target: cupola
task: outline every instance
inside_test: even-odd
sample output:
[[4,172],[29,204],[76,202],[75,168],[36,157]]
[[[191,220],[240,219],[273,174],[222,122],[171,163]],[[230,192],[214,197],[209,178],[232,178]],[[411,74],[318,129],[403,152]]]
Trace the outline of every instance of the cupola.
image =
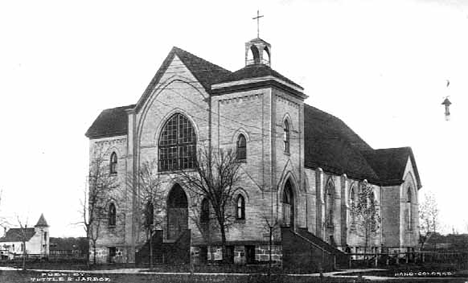
[[271,67],[271,45],[267,42],[260,38],[255,38],[245,43],[245,65],[248,66],[248,65],[261,64],[266,65]]

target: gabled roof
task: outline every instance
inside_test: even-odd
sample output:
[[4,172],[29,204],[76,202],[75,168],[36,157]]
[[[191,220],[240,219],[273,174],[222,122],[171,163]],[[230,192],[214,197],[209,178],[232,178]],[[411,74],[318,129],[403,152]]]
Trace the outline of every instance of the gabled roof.
[[202,85],[207,92],[211,94],[211,85],[218,82],[222,78],[231,73],[231,72],[219,66],[205,60],[177,47],[173,47],[168,55],[147,87],[137,104],[136,109],[138,111],[151,94],[154,89],[170,65],[175,56],[177,56],[193,75]]
[[87,131],[85,136],[91,139],[99,138],[104,137],[109,137],[123,135],[127,135],[128,121],[128,116],[125,110],[131,109],[135,107],[135,104],[126,106],[114,108],[103,110]]
[[347,174],[347,176],[372,181],[378,180],[378,176],[361,153],[361,150],[372,150],[372,148],[364,141],[342,121],[334,116],[329,114],[314,107],[304,104],[304,124],[305,152],[305,166],[312,168],[316,168],[320,167],[326,171],[341,175],[342,174]]
[[34,226],[37,227],[49,227],[47,223],[43,214],[42,213],[36,225]]
[[375,150],[371,147],[341,120],[336,117],[304,103],[304,114],[305,162],[305,166],[311,168],[321,168],[326,171],[339,175],[344,174],[351,178],[362,179],[366,179],[370,182],[379,185],[398,185],[403,183],[404,173],[408,159],[411,159],[412,164],[418,186],[421,187],[419,175],[412,150],[408,147],[381,149]]
[[418,187],[421,188],[421,183],[414,156],[411,147],[402,147],[400,148],[389,148],[363,152],[363,154],[374,169],[374,170],[382,181],[387,185],[400,184],[408,161],[410,158]]
[[0,237],[0,242],[22,242],[23,240],[27,242],[28,241],[35,235],[35,228],[22,228],[24,229],[18,228],[12,228],[7,231],[5,236],[1,238]]

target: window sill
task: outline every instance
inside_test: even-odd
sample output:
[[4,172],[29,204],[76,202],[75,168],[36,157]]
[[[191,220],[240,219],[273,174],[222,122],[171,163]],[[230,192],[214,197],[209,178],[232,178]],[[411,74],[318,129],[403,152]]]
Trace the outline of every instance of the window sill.
[[244,218],[242,219],[235,219],[235,223],[244,224],[246,223],[246,219]]
[[191,168],[189,169],[178,169],[162,171],[158,171],[157,173],[162,175],[177,174],[181,172],[181,171],[190,172],[196,172],[196,169],[195,168]]
[[289,156],[292,154],[290,152],[286,151],[284,151],[285,156],[286,155]]
[[247,160],[245,159],[236,159],[236,162],[241,163],[247,163]]

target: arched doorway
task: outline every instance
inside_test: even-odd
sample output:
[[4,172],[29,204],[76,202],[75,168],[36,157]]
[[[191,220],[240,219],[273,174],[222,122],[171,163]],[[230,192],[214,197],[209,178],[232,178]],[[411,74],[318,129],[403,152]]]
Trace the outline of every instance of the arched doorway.
[[176,184],[171,190],[168,197],[167,204],[167,238],[171,240],[177,239],[188,227],[188,204],[187,197],[184,191],[180,185]]
[[283,211],[283,226],[288,227],[294,228],[294,198],[292,185],[290,180],[288,179],[284,185],[282,201]]

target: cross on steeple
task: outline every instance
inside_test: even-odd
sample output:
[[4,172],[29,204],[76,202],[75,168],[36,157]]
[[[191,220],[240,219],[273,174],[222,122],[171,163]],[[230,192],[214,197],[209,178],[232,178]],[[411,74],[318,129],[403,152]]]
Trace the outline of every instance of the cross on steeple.
[[257,10],[257,16],[252,18],[252,19],[257,20],[257,38],[261,38],[259,36],[259,22],[260,18],[264,17],[264,16],[259,14],[259,10]]

